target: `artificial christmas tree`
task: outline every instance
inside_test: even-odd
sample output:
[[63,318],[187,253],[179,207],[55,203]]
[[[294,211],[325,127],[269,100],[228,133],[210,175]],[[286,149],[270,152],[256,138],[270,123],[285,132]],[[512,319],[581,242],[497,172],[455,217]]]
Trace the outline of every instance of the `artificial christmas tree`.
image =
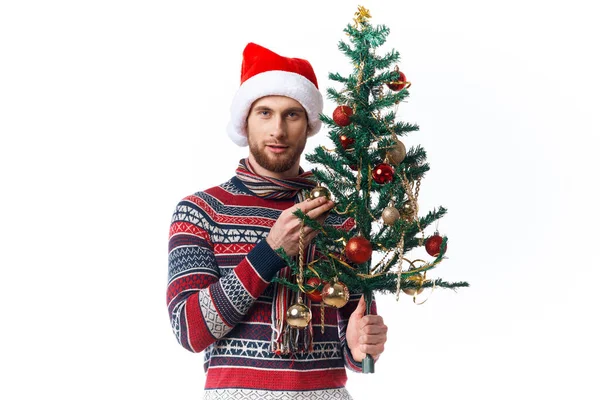
[[[402,292],[415,296],[428,287],[458,288],[469,286],[466,282],[447,283],[441,279],[429,280],[425,272],[435,267],[445,258],[447,238],[436,234],[427,240],[427,251],[435,258],[427,262],[422,260],[410,260],[405,256],[411,249],[425,245],[425,228],[445,214],[447,210],[440,206],[424,215],[419,215],[418,199],[421,180],[429,169],[425,151],[420,145],[407,150],[400,138],[419,129],[417,125],[396,120],[395,108],[409,95],[407,89],[412,85],[395,64],[399,61],[399,54],[395,49],[381,56],[375,52],[386,40],[390,30],[385,26],[371,26],[369,11],[360,6],[353,23],[345,28],[349,43],[340,40],[338,48],[349,58],[354,70],[348,77],[331,72],[328,78],[342,85],[342,89],[327,88],[328,97],[338,105],[331,118],[321,114],[321,120],[329,129],[329,137],[336,148],[317,147],[306,159],[317,166],[312,170],[319,184],[310,195],[331,197],[337,202],[335,213],[352,216],[355,224],[351,230],[335,229],[326,224],[322,225],[298,211],[296,215],[303,220],[304,226],[321,231],[314,241],[317,256],[305,262],[305,245],[301,240],[299,258],[293,259],[280,252],[296,276],[295,280],[275,279],[280,283],[298,291],[298,301],[289,307],[294,313],[292,329],[301,329],[308,316],[299,312],[305,310],[301,293],[309,293],[313,302],[321,294],[322,304],[338,308],[346,304],[349,293],[363,293],[370,313],[373,292],[394,293],[398,296]],[[363,361],[363,373],[374,372],[373,359],[368,356]],[[374,252],[381,256],[378,262],[373,262]]]

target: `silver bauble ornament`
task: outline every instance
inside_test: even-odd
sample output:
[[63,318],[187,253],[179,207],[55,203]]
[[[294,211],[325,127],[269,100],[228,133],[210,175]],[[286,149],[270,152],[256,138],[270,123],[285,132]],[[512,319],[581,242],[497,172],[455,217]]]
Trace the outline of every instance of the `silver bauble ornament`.
[[400,141],[396,139],[396,142],[391,149],[386,152],[386,157],[389,163],[393,165],[397,166],[403,162],[406,156],[406,149],[404,144]]
[[387,225],[390,226],[394,225],[396,221],[400,218],[400,213],[395,207],[389,206],[383,210],[382,215],[383,222]]
[[373,96],[373,98],[377,100],[380,99],[383,94],[383,86],[381,85],[377,86],[372,87],[371,92]]

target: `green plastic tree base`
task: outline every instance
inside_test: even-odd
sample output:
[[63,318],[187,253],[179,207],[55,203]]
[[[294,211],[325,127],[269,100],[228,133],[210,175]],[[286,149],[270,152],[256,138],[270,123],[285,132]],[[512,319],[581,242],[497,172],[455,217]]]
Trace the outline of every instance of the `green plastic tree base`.
[[374,373],[374,360],[371,355],[367,354],[365,358],[363,359],[362,364],[362,373],[368,374],[369,373]]

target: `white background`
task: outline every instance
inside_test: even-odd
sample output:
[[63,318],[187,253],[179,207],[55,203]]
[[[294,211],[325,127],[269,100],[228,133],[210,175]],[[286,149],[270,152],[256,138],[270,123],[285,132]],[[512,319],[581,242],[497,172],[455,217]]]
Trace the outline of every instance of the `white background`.
[[[283,55],[311,60],[323,90],[335,84],[327,79],[328,72],[350,73],[351,65],[336,48],[359,3],[371,10],[373,24],[385,24],[392,30],[385,48],[396,48],[402,56],[399,66],[413,84],[409,100],[399,106],[398,119],[419,124],[422,130],[405,138],[407,146],[421,144],[427,151],[431,170],[424,178],[419,199],[422,213],[442,204],[449,212],[439,223],[439,231],[449,237],[449,257],[431,274],[451,281],[466,280],[473,286],[456,292],[437,290],[419,307],[408,297],[378,296],[379,310],[389,327],[389,343],[372,376],[350,373],[348,386],[355,398],[478,399],[598,398],[598,300],[594,293],[598,279],[597,206],[599,71],[597,40],[600,34],[591,1],[417,1],[210,2],[190,1],[105,1],[3,2],[0,8],[1,257],[0,298],[2,322],[0,349],[2,399],[78,399],[200,398],[204,381],[201,356],[180,348],[171,332],[165,302],[168,227],[173,209],[180,198],[228,179],[248,149],[235,146],[225,135],[230,100],[239,84],[241,54],[246,42],[255,41]],[[323,132],[308,142],[307,150],[330,143]],[[324,112],[329,114],[336,105],[328,100]]]

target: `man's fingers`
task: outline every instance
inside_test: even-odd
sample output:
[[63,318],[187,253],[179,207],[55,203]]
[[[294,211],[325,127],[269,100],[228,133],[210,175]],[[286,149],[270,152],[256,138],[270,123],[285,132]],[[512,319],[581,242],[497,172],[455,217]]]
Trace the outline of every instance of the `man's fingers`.
[[306,213],[311,210],[327,202],[327,199],[323,197],[316,197],[318,198],[308,200],[303,202],[296,205],[296,208],[301,208],[302,212]]
[[361,320],[361,328],[371,325],[385,326],[382,316],[374,314],[369,314],[371,315],[365,315]]
[[322,204],[306,213],[309,218],[314,219],[321,215],[327,211],[331,210],[332,209],[334,205],[333,201],[327,201],[326,203]]
[[386,335],[388,330],[387,326],[385,325],[367,325],[360,330],[366,335]]
[[361,335],[359,338],[359,344],[378,345],[386,342],[387,338],[387,334],[381,334],[377,335]]
[[359,346],[359,350],[365,354],[369,354],[376,358],[382,353],[383,353],[385,347],[384,344],[371,345],[369,344],[360,344]]

